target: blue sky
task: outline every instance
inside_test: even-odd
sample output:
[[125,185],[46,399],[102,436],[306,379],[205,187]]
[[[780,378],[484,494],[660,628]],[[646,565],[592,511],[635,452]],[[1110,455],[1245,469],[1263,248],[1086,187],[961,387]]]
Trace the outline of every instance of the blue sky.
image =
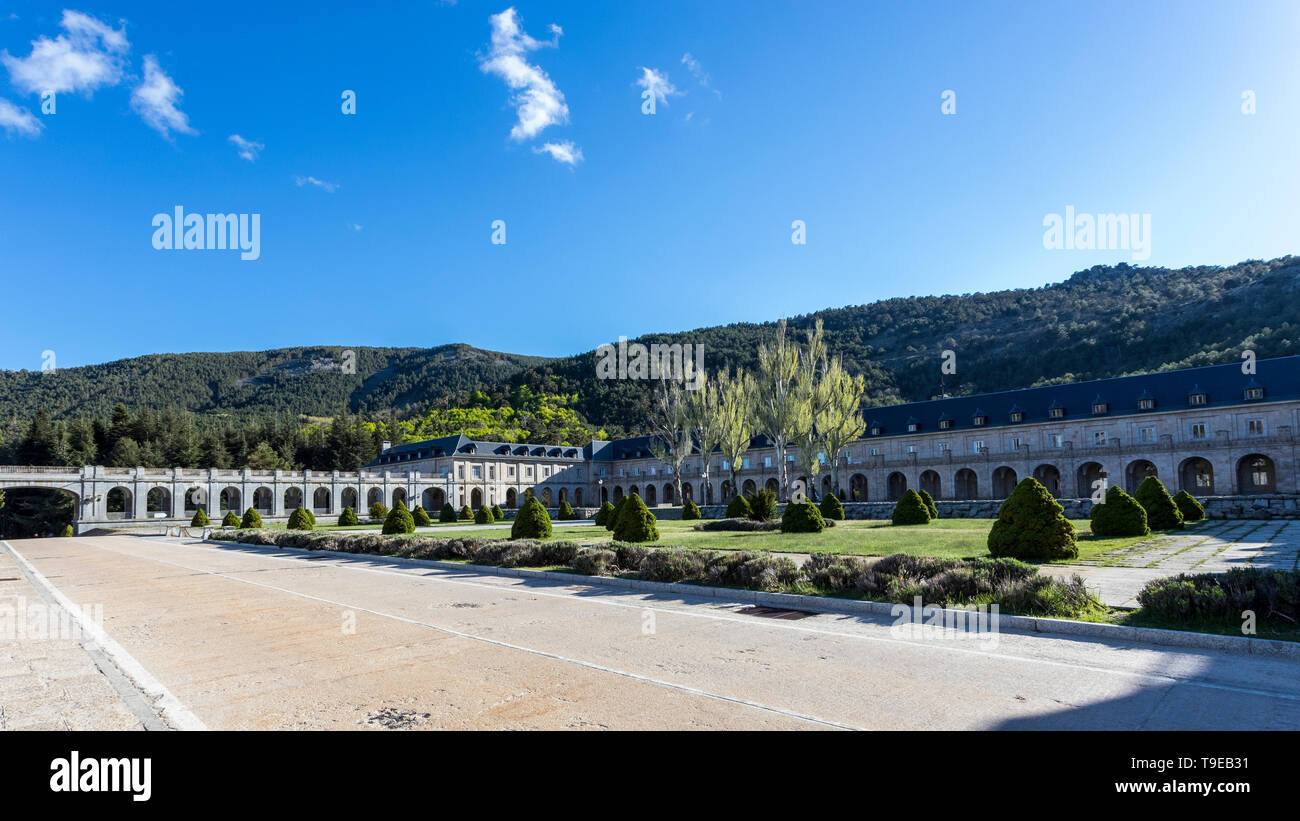
[[[5,296],[0,367],[39,369],[45,349],[64,367],[156,352],[255,350],[298,345],[436,345],[451,342],[522,353],[559,356],[639,333],[762,320],[891,297],[1039,286],[1095,264],[1225,264],[1298,252],[1295,195],[1300,188],[1300,3],[652,3],[478,2],[396,4],[360,11],[348,4],[0,3],[0,274]],[[188,212],[261,214],[261,258],[243,262],[235,251],[154,250],[152,218],[179,205]],[[1083,213],[1150,214],[1150,256],[1142,262],[1129,250],[1044,249],[1044,218],[1069,206]],[[672,86],[649,116],[641,112],[646,68]],[[63,83],[53,115],[41,113],[41,83]],[[357,92],[356,115],[340,112],[344,89]],[[506,221],[506,244],[491,243],[493,220]],[[806,223],[807,244],[791,243],[793,220]],[[232,134],[262,147],[243,159]],[[956,92],[956,114],[941,112],[943,91]],[[1246,90],[1254,93],[1256,114],[1241,111]]]

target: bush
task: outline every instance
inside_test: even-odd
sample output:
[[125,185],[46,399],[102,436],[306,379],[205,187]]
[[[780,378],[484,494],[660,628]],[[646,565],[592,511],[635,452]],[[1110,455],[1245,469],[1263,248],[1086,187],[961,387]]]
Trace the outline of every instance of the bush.
[[449,502],[443,505],[439,513],[439,522],[445,523],[456,522],[457,520],[457,513]]
[[1019,482],[1008,499],[1003,503],[988,536],[988,551],[995,557],[1009,557],[1032,560],[1070,559],[1078,556],[1075,528],[1064,515],[1063,508],[1043,485],[1032,477],[1027,477]]
[[751,507],[746,497],[742,494],[737,494],[729,503],[726,510],[726,517],[730,519],[750,518],[751,514]]
[[402,501],[398,500],[385,519],[382,529],[382,534],[408,534],[414,532],[415,525],[413,516]]
[[724,531],[757,532],[777,531],[781,529],[781,522],[761,522],[745,518],[728,518],[717,520],[705,521],[693,526],[693,530],[700,531]]
[[315,516],[313,512],[310,508],[303,508],[306,519],[311,524],[312,528],[315,528],[317,521]]
[[1205,510],[1201,503],[1186,490],[1181,490],[1172,498],[1182,514],[1185,522],[1199,521],[1205,518]]
[[416,527],[427,527],[433,525],[432,521],[422,506],[417,505],[411,512],[414,523]]
[[696,520],[700,519],[702,515],[699,507],[693,501],[688,499],[683,506],[682,516],[682,520]]
[[555,542],[547,543],[529,539],[504,539],[502,540],[482,540],[470,546],[468,557],[472,563],[495,565],[507,567],[522,566],[570,566],[581,549],[575,542]]
[[918,491],[918,493],[926,507],[931,520],[939,518],[936,504],[932,496],[926,490],[922,489]]
[[210,521],[205,512],[202,508],[198,508],[191,520],[190,526],[195,527],[200,527],[209,525]]
[[577,520],[577,516],[573,508],[567,500],[562,500],[559,506],[557,519],[565,521]]
[[302,506],[298,506],[290,515],[287,525],[287,529],[292,530],[313,530],[313,525]]
[[[74,536],[74,530],[72,524],[65,524],[61,532],[61,537],[70,537]],[[202,510],[199,511],[201,514]]]
[[609,513],[603,526],[608,530],[613,531],[618,521],[619,517],[626,506],[630,494],[624,496],[613,506],[613,510]]
[[673,547],[647,551],[638,568],[643,579],[660,582],[680,582],[702,578],[709,561],[715,554],[711,551]]
[[237,528],[241,526],[240,517],[232,510],[228,510],[222,520],[222,527],[235,527]]
[[826,495],[822,500],[819,509],[823,519],[836,520],[843,520],[845,517],[845,511],[843,505],[834,493]]
[[1148,476],[1139,486],[1134,496],[1138,503],[1146,510],[1149,527],[1154,530],[1180,529],[1184,527],[1183,515],[1162,482],[1156,476]]
[[575,572],[592,576],[607,575],[616,562],[616,553],[612,550],[596,548],[585,548],[580,550],[572,561],[571,566]]
[[613,529],[613,536],[617,541],[637,543],[658,540],[659,536],[656,525],[656,518],[649,510],[639,495],[630,494],[626,499]]
[[819,533],[825,529],[825,522],[820,512],[809,500],[801,503],[790,502],[786,507],[781,519],[780,531],[787,533]]
[[385,520],[390,510],[381,502],[375,502],[369,506],[369,518],[371,522]]
[[359,520],[354,511],[350,506],[345,506],[338,519],[338,525],[346,527],[352,526],[356,526],[360,524]]
[[499,505],[493,504],[491,510],[494,521],[498,522],[503,521],[505,517],[503,511]]
[[474,518],[475,523],[480,525],[491,524],[495,521],[489,507],[485,506],[481,506],[475,513]]
[[254,508],[249,507],[244,514],[239,526],[242,529],[259,529],[263,527],[263,523],[259,513]]
[[1165,621],[1183,623],[1201,621],[1237,626],[1241,625],[1243,611],[1252,610],[1262,623],[1290,628],[1300,621],[1300,572],[1252,567],[1240,567],[1220,573],[1181,574],[1148,582],[1137,596],[1143,612]]
[[896,504],[891,519],[893,525],[909,525],[928,524],[931,519],[928,508],[919,494],[914,489],[908,489]]
[[1146,512],[1140,504],[1120,487],[1116,485],[1108,488],[1104,502],[1093,506],[1090,516],[1092,533],[1099,537],[1106,538],[1142,536],[1150,533]]
[[622,570],[638,571],[644,558],[654,550],[643,545],[620,543],[613,543],[611,547],[615,553],[617,566]]
[[469,506],[466,505],[461,507],[458,514],[458,520],[463,521],[469,521],[474,519],[474,514]]
[[601,506],[595,517],[595,524],[609,529],[609,518],[616,508],[609,501],[605,501]]
[[548,513],[534,496],[529,495],[520,509],[512,526],[511,533],[511,539],[518,539],[529,538],[533,539],[548,538],[552,535],[552,523]]
[[769,521],[777,518],[777,506],[775,493],[765,488],[758,491],[750,502],[750,518],[759,521]]

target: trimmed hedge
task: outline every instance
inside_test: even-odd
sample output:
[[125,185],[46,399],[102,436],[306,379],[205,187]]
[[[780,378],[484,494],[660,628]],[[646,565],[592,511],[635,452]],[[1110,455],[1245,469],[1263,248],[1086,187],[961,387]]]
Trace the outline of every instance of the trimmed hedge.
[[473,520],[474,514],[470,507],[467,504],[461,507],[458,513],[458,520],[463,521],[468,521]]
[[441,507],[439,514],[439,522],[446,523],[457,522],[457,514],[455,510],[449,502],[447,502]]
[[390,509],[381,502],[375,502],[369,506],[369,517],[370,521],[378,521],[386,519]]
[[826,495],[822,500],[819,509],[823,519],[836,520],[843,520],[845,516],[845,510],[842,503],[835,494],[831,493]]
[[1183,515],[1162,482],[1156,476],[1148,476],[1139,486],[1133,497],[1146,510],[1149,527],[1154,530],[1180,529],[1184,527]]
[[557,516],[559,520],[567,521],[576,520],[577,516],[573,508],[567,500],[562,500],[559,506]]
[[241,521],[239,515],[232,510],[228,510],[222,520],[222,527],[241,527]]
[[891,519],[892,525],[919,525],[928,524],[931,520],[928,508],[919,494],[913,489],[908,489],[896,504]]
[[609,513],[603,526],[608,530],[613,531],[618,521],[619,517],[626,506],[628,499],[632,493],[624,496],[613,506],[613,510]]
[[298,506],[290,515],[287,524],[287,528],[291,530],[313,530],[313,524],[302,506]]
[[933,498],[925,489],[920,489],[918,493],[925,505],[932,520],[939,519],[937,507]]
[[345,506],[338,519],[338,526],[356,526],[360,524],[359,520],[354,511],[350,506]]
[[726,516],[728,519],[751,518],[751,507],[746,497],[742,494],[736,494],[729,503],[726,509]]
[[702,515],[699,507],[693,501],[688,499],[683,506],[682,516],[682,520],[696,520],[700,519]]
[[608,528],[609,517],[615,510],[614,505],[606,500],[601,506],[595,517],[595,523],[596,525]]
[[494,518],[489,507],[485,506],[481,506],[475,513],[474,518],[475,523],[482,525],[494,523]]
[[659,540],[659,535],[656,525],[656,518],[637,494],[629,494],[613,528],[613,536],[618,541],[636,543]]
[[1104,502],[1093,506],[1090,516],[1092,533],[1098,537],[1107,538],[1141,536],[1150,534],[1146,512],[1138,502],[1117,484],[1108,488]]
[[209,525],[210,521],[202,507],[198,508],[191,520],[190,525],[192,527],[200,527]]
[[412,514],[405,506],[404,502],[399,499],[386,517],[382,529],[382,534],[408,534],[414,532],[415,526]]
[[693,530],[700,531],[726,531],[749,532],[761,532],[780,531],[781,523],[776,521],[766,522],[761,522],[746,518],[726,518],[717,520],[704,521],[693,526]]
[[494,521],[503,521],[505,518],[503,510],[495,503],[491,508]]
[[788,503],[781,519],[780,530],[785,533],[818,533],[823,531],[826,527],[824,519],[816,507],[809,500],[801,503]]
[[242,529],[253,529],[262,527],[263,523],[259,513],[254,508],[249,507],[244,514],[238,526]]
[[552,534],[552,523],[548,513],[538,500],[534,496],[529,495],[520,509],[512,526],[511,533],[512,539],[532,539],[549,538]]
[[1300,622],[1300,572],[1242,566],[1222,573],[1181,574],[1148,582],[1139,593],[1137,598],[1143,613],[1168,621],[1181,623],[1201,621],[1236,626],[1242,626],[1244,610],[1254,611],[1259,622],[1289,629]]
[[1018,483],[1007,500],[1000,507],[998,518],[993,524],[988,537],[989,552],[995,557],[1009,557],[1034,560],[1047,560],[1077,558],[1078,551],[1074,526],[1064,515],[1064,509],[1041,483],[1031,477],[1027,477]]
[[433,523],[428,514],[421,505],[417,505],[411,512],[415,526],[420,527],[427,527],[432,525]]
[[1172,498],[1182,514],[1185,522],[1199,521],[1205,518],[1205,511],[1202,504],[1186,490],[1181,490]]
[[750,518],[759,521],[769,521],[777,518],[777,505],[775,492],[765,488],[758,491],[750,501]]

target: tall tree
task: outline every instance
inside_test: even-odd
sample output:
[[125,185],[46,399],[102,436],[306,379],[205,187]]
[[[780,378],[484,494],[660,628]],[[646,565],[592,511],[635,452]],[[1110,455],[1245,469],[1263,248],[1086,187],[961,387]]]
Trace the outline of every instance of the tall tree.
[[844,369],[841,359],[837,357],[832,359],[824,377],[827,401],[823,406],[817,421],[826,457],[830,465],[833,492],[840,496],[842,492],[839,476],[840,459],[845,447],[863,434],[866,424],[861,412],[861,404],[867,388],[865,378],[862,374],[851,375]]
[[[701,455],[700,477],[701,481],[700,498],[696,501],[703,503],[710,501],[709,491],[710,485],[710,464],[713,452],[721,443],[724,423],[720,415],[720,393],[717,381],[708,381],[702,373],[697,376],[698,389],[686,391],[686,401],[692,437]],[[679,500],[684,504],[685,500],[678,496]]]
[[651,452],[671,468],[676,499],[681,499],[681,469],[693,449],[692,420],[689,404],[683,395],[684,391],[680,384],[663,379],[659,384],[652,421]]
[[58,431],[51,422],[44,409],[39,409],[33,419],[19,449],[19,462],[28,465],[52,465],[56,463],[56,456],[60,450],[61,438]]
[[718,416],[720,424],[719,445],[730,473],[732,495],[741,493],[737,483],[737,474],[743,455],[748,449],[755,434],[753,403],[755,391],[754,378],[742,369],[738,370],[733,378],[724,367],[717,380]]
[[778,484],[781,500],[787,500],[789,493],[789,472],[785,453],[793,439],[805,428],[811,409],[808,398],[800,387],[801,372],[799,346],[786,338],[786,323],[783,319],[778,322],[776,338],[772,345],[760,344],[758,351],[758,368],[754,406],[757,431],[766,435],[771,442],[778,462]]

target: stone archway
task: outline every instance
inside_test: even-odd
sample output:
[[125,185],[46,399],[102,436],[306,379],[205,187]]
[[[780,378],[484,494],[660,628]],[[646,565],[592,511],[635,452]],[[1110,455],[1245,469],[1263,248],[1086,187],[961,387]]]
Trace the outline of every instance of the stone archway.
[[234,511],[237,513],[242,513],[241,498],[240,490],[232,486],[228,486],[220,491],[219,500],[219,511]]
[[850,480],[850,499],[853,501],[866,501],[868,497],[868,485],[867,478],[864,474],[858,473],[854,473]]
[[127,488],[118,485],[107,492],[106,497],[106,517],[111,520],[134,519],[134,501],[132,492]]
[[890,474],[888,478],[888,495],[889,501],[898,502],[902,497],[908,488],[907,478],[903,473],[895,471]]
[[1179,467],[1179,475],[1180,489],[1184,490],[1193,495],[1201,496],[1214,494],[1214,474],[1213,465],[1207,460],[1201,457],[1190,457],[1182,462]]
[[357,495],[358,491],[354,488],[350,487],[345,487],[340,494],[340,499],[342,507],[351,508],[355,514],[357,510]]
[[994,471],[993,478],[993,486],[994,498],[999,498],[1004,499],[1010,496],[1018,481],[1017,472],[1009,466],[1001,466]]
[[507,489],[506,498],[507,507],[513,509],[517,507],[517,501],[518,497],[517,490],[514,488]]
[[[476,488],[471,491],[470,498],[470,505],[471,509],[476,510],[482,507],[482,501],[483,497],[481,489]],[[549,506],[549,488],[547,491],[547,506]]]
[[303,505],[303,493],[301,488],[297,487],[289,487],[284,494],[284,508],[286,512],[291,512]]
[[920,488],[930,494],[932,498],[937,499],[941,498],[941,480],[939,474],[933,470],[925,470],[920,477]]
[[1041,464],[1036,467],[1033,472],[1033,477],[1047,488],[1053,496],[1059,498],[1061,495],[1061,478],[1060,471],[1055,465],[1049,464]]
[[1129,463],[1125,471],[1125,484],[1127,492],[1131,494],[1136,493],[1137,488],[1146,478],[1157,476],[1157,468],[1150,460],[1138,459]]
[[313,492],[312,507],[313,513],[331,513],[331,497],[330,490],[325,487],[317,487]]
[[645,497],[645,501],[647,505],[652,507],[656,505],[656,499],[657,497],[656,488],[653,484],[649,484],[646,486]]
[[253,498],[253,508],[260,514],[270,515],[273,510],[273,497],[272,490],[264,486],[260,486],[254,491]]
[[1098,484],[1105,479],[1103,466],[1099,463],[1092,461],[1080,465],[1077,471],[1077,484],[1078,498],[1085,499],[1093,498],[1094,493],[1100,490],[1104,494],[1105,486]]
[[163,518],[172,516],[172,499],[170,491],[163,487],[155,487],[148,491],[146,502],[146,508],[150,518],[156,518],[156,514],[161,513],[165,514]]
[[1239,460],[1237,468],[1238,483],[1237,492],[1242,495],[1251,494],[1271,494],[1277,492],[1276,470],[1274,462],[1270,457],[1262,454],[1250,454]]
[[978,477],[975,471],[969,468],[963,468],[958,470],[954,478],[954,487],[956,498],[962,500],[973,500],[979,498],[979,484]]

